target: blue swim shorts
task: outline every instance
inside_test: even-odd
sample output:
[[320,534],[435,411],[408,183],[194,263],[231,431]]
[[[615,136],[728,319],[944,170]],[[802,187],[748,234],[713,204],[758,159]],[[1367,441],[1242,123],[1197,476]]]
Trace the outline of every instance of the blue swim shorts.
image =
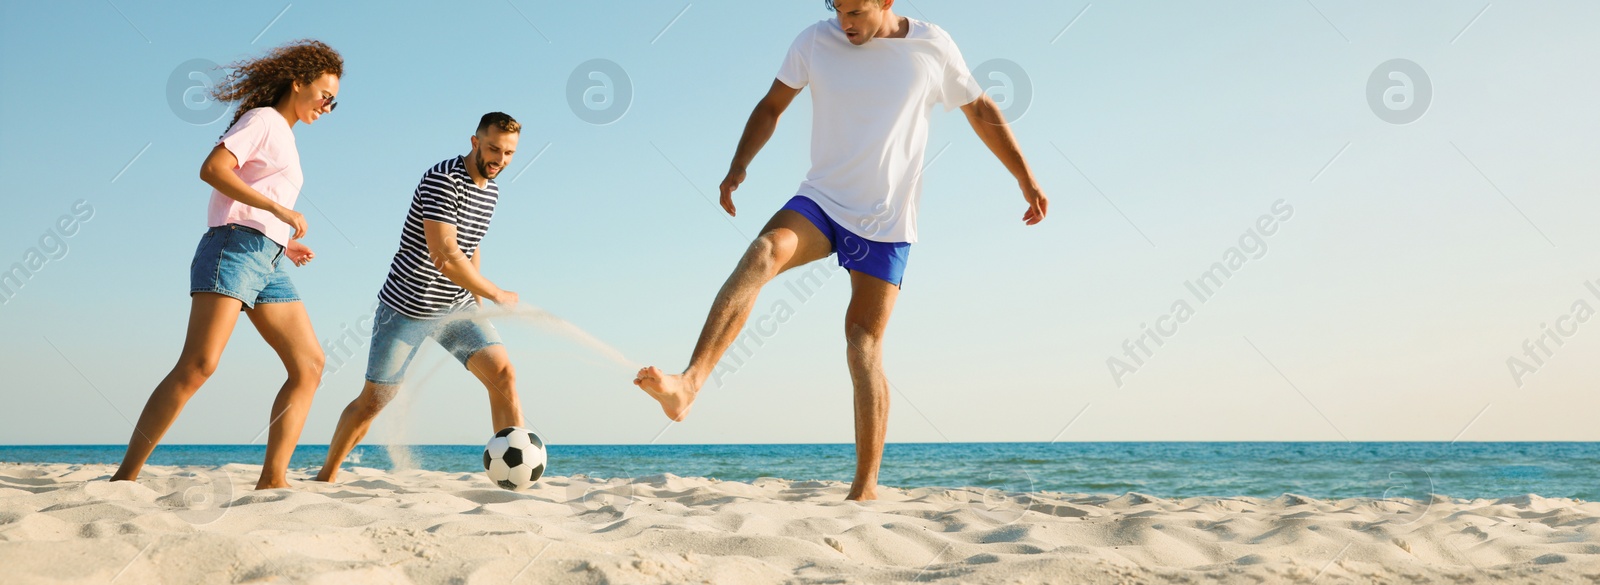
[[806,196],[798,195],[788,201],[781,209],[794,211],[805,217],[827,237],[838,259],[840,266],[848,270],[862,273],[881,279],[897,287],[901,286],[911,244],[903,242],[895,243],[872,241],[854,234],[828,216],[818,204]]

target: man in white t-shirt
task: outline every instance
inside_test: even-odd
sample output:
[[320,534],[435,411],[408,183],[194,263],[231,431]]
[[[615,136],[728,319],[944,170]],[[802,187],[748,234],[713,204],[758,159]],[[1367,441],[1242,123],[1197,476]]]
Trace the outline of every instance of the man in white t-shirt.
[[881,344],[900,286],[910,246],[917,239],[916,218],[932,108],[962,109],[976,133],[1018,181],[1029,208],[1022,220],[1032,226],[1046,217],[1048,201],[1033,176],[996,104],[979,89],[950,35],[934,25],[894,14],[894,0],[833,0],[827,3],[839,16],[806,28],[794,41],[772,87],[750,117],[721,190],[721,205],[735,215],[732,194],[745,179],[747,166],[772,135],[779,117],[804,87],[813,88],[812,167],[796,195],[763,228],[717,296],[686,371],[671,376],[652,366],[640,370],[634,382],[659,402],[670,419],[683,421],[702,385],[745,324],[762,286],[784,271],[837,253],[839,264],[851,272],[852,296],[846,315],[848,364],[854,386],[858,467],[848,499],[874,500],[888,417],[889,388],[881,367]]

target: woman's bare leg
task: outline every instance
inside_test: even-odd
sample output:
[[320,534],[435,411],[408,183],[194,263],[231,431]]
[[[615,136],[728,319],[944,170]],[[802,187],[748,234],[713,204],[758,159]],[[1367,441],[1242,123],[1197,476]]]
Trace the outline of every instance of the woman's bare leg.
[[267,450],[257,489],[268,489],[288,487],[286,472],[322,375],[325,360],[323,352],[302,302],[260,304],[247,313],[265,341],[273,348],[285,365],[288,377],[278,394],[270,414]]
[[191,311],[185,343],[178,362],[152,393],[138,421],[121,465],[111,481],[135,481],[143,466],[161,439],[174,422],[186,403],[214,372],[238,318],[243,302],[227,296],[211,293],[197,293],[192,296]]

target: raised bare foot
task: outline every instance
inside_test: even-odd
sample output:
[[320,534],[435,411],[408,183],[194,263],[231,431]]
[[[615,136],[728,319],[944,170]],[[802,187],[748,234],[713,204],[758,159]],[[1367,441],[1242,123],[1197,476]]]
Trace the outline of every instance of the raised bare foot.
[[660,403],[666,416],[672,420],[681,422],[686,417],[699,390],[698,384],[686,376],[665,374],[658,368],[652,366],[641,369],[633,382]]

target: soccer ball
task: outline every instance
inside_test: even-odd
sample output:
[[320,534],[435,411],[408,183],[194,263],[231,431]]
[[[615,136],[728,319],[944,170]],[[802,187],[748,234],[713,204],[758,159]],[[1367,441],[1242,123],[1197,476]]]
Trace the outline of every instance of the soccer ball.
[[532,431],[518,427],[509,427],[499,431],[488,443],[483,455],[483,461],[488,477],[500,487],[507,490],[518,491],[531,487],[544,473],[547,456],[543,441]]

